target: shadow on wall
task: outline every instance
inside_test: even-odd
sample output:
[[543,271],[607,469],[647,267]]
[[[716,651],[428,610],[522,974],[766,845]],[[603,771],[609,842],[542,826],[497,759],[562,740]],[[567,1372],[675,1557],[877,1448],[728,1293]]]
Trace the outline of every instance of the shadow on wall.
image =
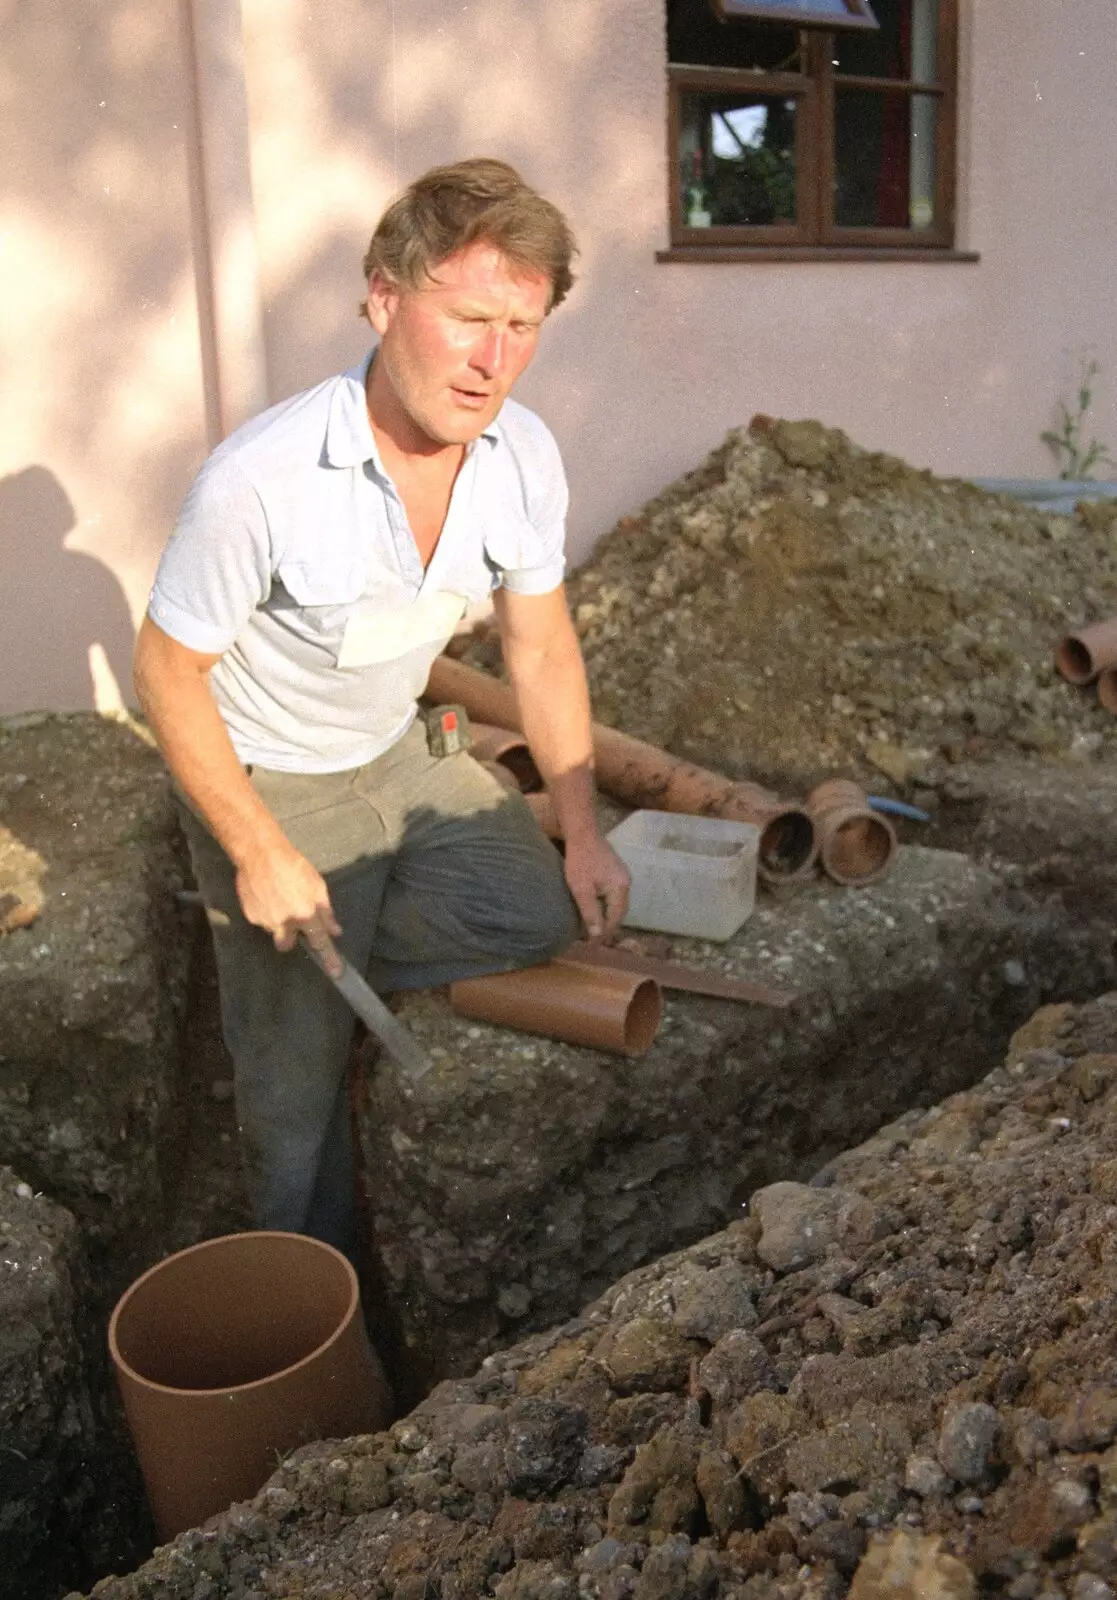
[[131,656],[134,636],[129,608],[123,591],[109,569],[93,556],[65,548],[64,540],[77,521],[73,505],[60,481],[45,467],[34,465],[0,479],[0,595],[4,596],[3,625],[7,670],[0,686],[0,716],[42,705],[77,710],[110,710],[131,702]]

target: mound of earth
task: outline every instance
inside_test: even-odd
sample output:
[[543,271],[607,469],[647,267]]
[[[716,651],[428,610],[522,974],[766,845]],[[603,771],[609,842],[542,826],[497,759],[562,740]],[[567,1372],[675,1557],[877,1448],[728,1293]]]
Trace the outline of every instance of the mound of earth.
[[1080,1006],[1047,1007],[1013,1037],[1005,1062],[973,1089],[907,1115],[819,1171],[809,1184],[777,1182],[752,1194],[746,1215],[723,1232],[623,1278],[572,1322],[487,1358],[473,1379],[443,1382],[416,1411],[384,1434],[313,1445],[289,1458],[255,1498],[165,1546],[137,1574],[97,1584],[96,1600],[341,1600],[842,1600],[975,1600],[982,1591],[1015,1600],[1113,1600],[1117,1562],[1117,994]]
[[[1117,610],[1117,503],[1082,504],[1073,517],[1047,513],[860,448],[843,434],[814,422],[760,418],[734,432],[700,465],[610,532],[568,586],[599,719],[691,759],[795,793],[835,770],[900,786],[941,760],[989,756],[1095,759],[1116,747],[1117,725],[1091,692],[1066,685],[1052,668],[1053,647],[1065,633]],[[492,638],[471,644],[470,660],[492,667],[499,649]]]

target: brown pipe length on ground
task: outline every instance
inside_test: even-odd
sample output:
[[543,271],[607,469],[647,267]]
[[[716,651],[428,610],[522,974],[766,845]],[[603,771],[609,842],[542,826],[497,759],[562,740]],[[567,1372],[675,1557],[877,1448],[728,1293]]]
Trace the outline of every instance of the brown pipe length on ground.
[[1112,713],[1117,714],[1117,667],[1107,667],[1099,673],[1097,680],[1097,692],[1099,701],[1103,707]]
[[543,965],[451,983],[449,996],[455,1012],[472,1019],[558,1039],[568,1043],[629,1056],[642,1055],[653,1042],[662,1015],[662,997],[658,984],[644,976],[560,959]]
[[848,886],[865,884],[880,876],[890,865],[898,847],[894,830],[886,818],[871,809],[866,795],[854,781],[842,779],[830,779],[817,786],[807,798],[807,807],[817,830],[820,860],[824,871],[836,882]]
[[[755,824],[760,828],[758,871],[768,883],[800,877],[812,868],[816,852],[814,826],[806,809],[783,801],[758,785],[734,780],[674,757],[641,740],[594,722],[593,738],[596,779],[601,788],[628,805],[695,815],[706,815]],[[441,655],[433,663],[427,692],[433,699],[464,704],[470,717],[504,726],[521,726],[513,689],[468,666]]]
[[1058,671],[1069,682],[1076,685],[1087,685],[1104,669],[1117,667],[1117,615],[1088,626],[1064,636],[1055,650],[1055,663]]

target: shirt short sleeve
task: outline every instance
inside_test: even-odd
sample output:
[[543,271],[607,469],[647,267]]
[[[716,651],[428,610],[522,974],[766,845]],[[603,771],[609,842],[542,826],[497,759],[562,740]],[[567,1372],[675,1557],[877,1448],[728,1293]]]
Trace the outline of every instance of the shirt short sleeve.
[[188,648],[207,654],[222,654],[231,647],[252,612],[267,598],[271,588],[271,554],[266,515],[258,494],[235,459],[218,455],[208,461],[190,490],[173,533],[159,562],[147,613],[158,627]]
[[509,564],[500,566],[501,583],[509,592],[527,595],[547,593],[562,585],[565,573],[565,525],[569,499],[567,482],[558,446],[551,433],[538,419],[531,416],[532,425],[516,442],[525,507],[530,536],[523,539]]

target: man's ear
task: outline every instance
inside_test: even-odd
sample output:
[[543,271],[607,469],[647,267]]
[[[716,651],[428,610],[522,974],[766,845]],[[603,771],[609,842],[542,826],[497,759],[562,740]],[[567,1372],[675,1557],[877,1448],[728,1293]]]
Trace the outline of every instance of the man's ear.
[[400,293],[399,287],[378,272],[374,272],[369,279],[366,303],[369,322],[375,331],[382,336],[385,334],[398,306]]

